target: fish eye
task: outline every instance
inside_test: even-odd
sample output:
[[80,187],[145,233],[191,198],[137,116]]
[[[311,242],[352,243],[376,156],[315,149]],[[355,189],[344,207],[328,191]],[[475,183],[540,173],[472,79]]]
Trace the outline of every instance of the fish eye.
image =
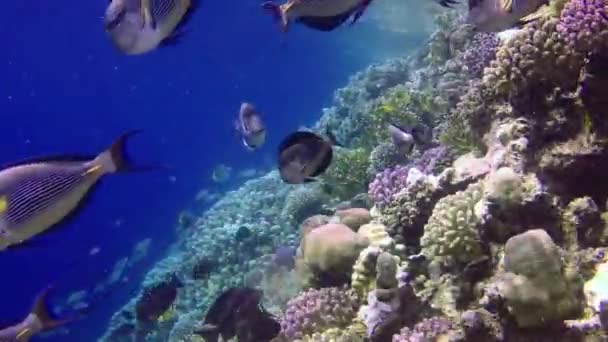
[[105,23],[105,28],[108,32],[109,31],[113,29],[117,27],[124,18],[126,14],[126,9],[122,9],[121,11],[110,20]]

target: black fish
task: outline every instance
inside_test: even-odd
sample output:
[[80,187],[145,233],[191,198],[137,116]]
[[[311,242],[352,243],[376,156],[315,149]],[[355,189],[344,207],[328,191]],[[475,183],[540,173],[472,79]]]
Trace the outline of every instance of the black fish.
[[403,126],[392,123],[388,125],[389,134],[394,145],[402,152],[409,154],[413,148],[414,145],[424,145],[430,143],[432,139],[432,130],[424,124],[418,124],[411,126]]
[[328,140],[312,132],[298,131],[287,136],[279,146],[278,157],[279,169],[280,175],[283,181],[290,184],[298,184],[315,181],[314,177],[318,176],[325,172],[330,165],[333,157],[333,145],[341,146],[336,141],[334,136],[328,132]]
[[236,336],[239,342],[269,342],[280,333],[280,325],[271,314],[266,311],[261,305],[260,301],[262,296],[262,292],[258,290],[245,287],[239,288],[230,288],[225,291],[217,298],[208,311],[202,326],[194,332],[203,337],[206,342],[217,342],[220,335],[223,341],[227,341]]
[[154,322],[171,307],[177,296],[177,289],[183,287],[183,285],[177,276],[174,273],[169,279],[154,285],[143,290],[143,292],[136,304],[136,317],[138,322]]
[[235,234],[235,240],[238,241],[243,241],[247,239],[252,236],[252,233],[250,229],[246,226],[241,226],[237,231]]

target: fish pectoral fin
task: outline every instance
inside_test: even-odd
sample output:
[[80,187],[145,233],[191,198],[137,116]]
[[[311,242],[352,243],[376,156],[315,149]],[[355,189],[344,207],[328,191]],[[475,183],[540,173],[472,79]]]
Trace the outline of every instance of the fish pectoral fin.
[[146,26],[151,26],[152,28],[156,28],[156,24],[152,16],[150,0],[142,0],[141,5],[141,15],[143,19],[143,25]]
[[369,5],[372,1],[373,0],[363,0],[357,10],[356,10],[352,20],[350,24],[351,26],[355,24],[360,18],[364,13]]

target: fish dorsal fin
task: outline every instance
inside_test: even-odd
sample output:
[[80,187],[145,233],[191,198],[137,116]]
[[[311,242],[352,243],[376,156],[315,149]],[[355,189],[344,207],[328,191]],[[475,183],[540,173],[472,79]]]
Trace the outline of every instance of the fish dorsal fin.
[[279,153],[280,153],[291,146],[292,146],[298,143],[304,139],[316,139],[323,140],[319,136],[314,133],[305,131],[298,131],[291,134],[283,140],[279,146]]
[[303,16],[298,18],[296,21],[308,27],[321,31],[331,31],[342,25],[353,14],[353,10],[345,13],[330,17]]
[[42,156],[22,159],[15,162],[4,164],[0,166],[0,170],[23,165],[34,164],[38,163],[67,162],[84,162],[93,160],[97,156],[75,155],[50,155],[48,156]]

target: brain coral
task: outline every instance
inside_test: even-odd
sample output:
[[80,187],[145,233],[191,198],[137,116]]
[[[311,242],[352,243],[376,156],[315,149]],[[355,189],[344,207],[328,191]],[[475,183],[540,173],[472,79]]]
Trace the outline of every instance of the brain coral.
[[475,212],[475,206],[482,199],[483,191],[482,183],[476,183],[471,185],[465,190],[443,198],[437,203],[429,220],[424,229],[424,233],[421,240],[422,253],[428,258],[443,264],[458,262],[467,263],[480,256],[482,252],[477,226],[479,218]]

